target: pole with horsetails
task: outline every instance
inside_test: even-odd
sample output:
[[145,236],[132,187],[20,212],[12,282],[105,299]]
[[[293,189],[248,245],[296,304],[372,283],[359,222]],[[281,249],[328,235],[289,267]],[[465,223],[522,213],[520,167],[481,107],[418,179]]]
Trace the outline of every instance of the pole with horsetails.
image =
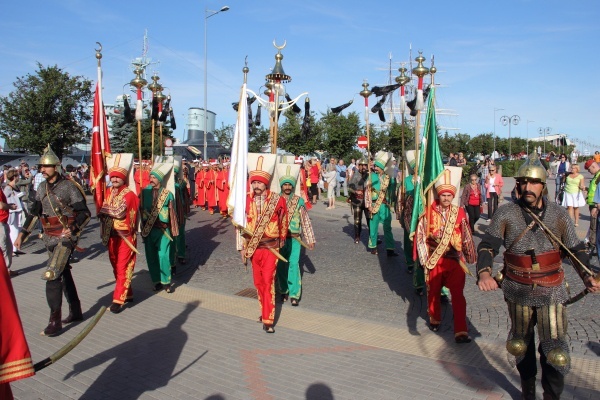
[[140,189],[143,189],[142,184],[142,168],[143,164],[142,159],[142,132],[141,121],[143,118],[143,110],[142,89],[147,83],[146,79],[142,78],[143,69],[139,67],[134,70],[135,78],[130,81],[130,85],[136,88],[137,96],[136,108],[135,117],[137,121],[138,145],[139,169],[139,175]]
[[422,64],[426,59],[422,56],[422,52],[419,52],[419,56],[414,59],[418,63],[416,67],[412,69],[412,73],[417,76],[418,80],[415,108],[417,112],[415,123],[415,147],[417,154],[414,175],[415,182],[418,176],[420,154],[419,156],[420,148],[419,150],[420,142],[420,114],[424,107],[423,84],[424,76],[429,73],[429,69]]
[[[147,88],[152,92],[152,102],[151,125],[151,157],[152,163],[154,160],[154,147],[155,129],[156,121],[158,121],[160,110],[162,106],[162,100],[164,97],[162,94],[163,87],[159,82],[160,78],[155,72],[151,78],[153,82],[148,84]],[[159,98],[159,93],[160,95],[161,98]]]
[[359,94],[364,97],[365,111],[366,136],[367,138],[367,163],[369,171],[367,185],[370,191],[371,181],[371,163],[370,140],[369,114],[368,98],[373,93],[368,89],[369,85],[366,79],[362,83],[363,89]]
[[396,77],[395,80],[400,86],[400,98],[401,120],[401,140],[402,162],[402,174],[403,182],[401,182],[401,191],[400,202],[404,201],[406,190],[404,182],[405,175],[405,171],[407,171],[405,141],[405,113],[406,109],[405,92],[405,85],[410,82],[410,78],[406,75],[407,69],[403,66],[398,69],[400,73],[400,76]]

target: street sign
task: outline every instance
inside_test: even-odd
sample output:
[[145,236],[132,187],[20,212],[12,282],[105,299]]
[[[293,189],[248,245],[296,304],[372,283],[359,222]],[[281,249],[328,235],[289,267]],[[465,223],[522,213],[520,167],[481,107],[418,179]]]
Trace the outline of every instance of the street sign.
[[363,149],[367,148],[368,142],[368,141],[366,136],[362,136],[358,138],[357,145],[359,148]]
[[173,154],[173,147],[165,147],[164,151],[164,155],[167,156],[172,156]]
[[165,141],[165,147],[172,147],[173,143],[172,139],[170,138],[166,138]]

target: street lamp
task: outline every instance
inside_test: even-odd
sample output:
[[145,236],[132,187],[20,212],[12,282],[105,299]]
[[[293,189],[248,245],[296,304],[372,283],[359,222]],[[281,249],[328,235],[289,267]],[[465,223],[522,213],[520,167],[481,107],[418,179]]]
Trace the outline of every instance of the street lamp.
[[509,137],[509,152],[508,156],[510,160],[510,158],[512,154],[511,147],[512,140],[511,137],[511,123],[512,125],[516,125],[520,122],[520,118],[518,115],[514,115],[510,117],[506,116],[502,116],[500,119],[501,123],[505,126],[508,125],[509,131],[508,135]]
[[550,133],[552,129],[553,128],[548,127],[544,128],[540,127],[538,130],[538,132],[540,136],[543,135],[544,137],[544,145],[543,152],[545,155],[546,151],[545,149],[546,143],[546,135]]
[[493,148],[492,159],[496,158],[495,157],[496,149],[496,123],[495,125],[496,119],[496,111],[500,111],[505,109],[499,108],[494,108],[494,129],[493,136],[494,134],[493,141]]
[[529,156],[528,145],[528,126],[530,122],[536,122],[532,120],[527,120],[527,133],[526,150],[527,156]]
[[213,10],[205,9],[204,39],[204,104],[204,160],[208,159],[207,158],[207,129],[208,121],[207,98],[207,19],[221,12],[229,11],[229,6],[224,6],[218,11]]

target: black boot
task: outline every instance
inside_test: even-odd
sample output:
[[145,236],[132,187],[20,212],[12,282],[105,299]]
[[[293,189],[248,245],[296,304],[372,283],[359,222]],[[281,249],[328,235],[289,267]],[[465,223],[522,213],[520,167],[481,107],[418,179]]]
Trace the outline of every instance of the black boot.
[[56,335],[62,330],[61,317],[61,311],[51,312],[48,326],[43,330],[42,335],[51,337]]
[[521,383],[522,392],[521,399],[524,400],[535,400],[536,398],[536,378],[534,375],[534,377],[523,380],[522,378]]
[[80,303],[72,303],[74,304],[69,304],[69,312],[68,316],[64,319],[63,318],[62,323],[67,324],[72,322],[84,320],[83,319],[82,311]]

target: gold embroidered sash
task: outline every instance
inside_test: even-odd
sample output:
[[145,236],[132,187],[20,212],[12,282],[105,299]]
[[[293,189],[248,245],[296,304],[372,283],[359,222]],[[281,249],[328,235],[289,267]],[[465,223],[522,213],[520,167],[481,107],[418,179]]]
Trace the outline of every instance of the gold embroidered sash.
[[[101,239],[104,246],[107,246],[111,231],[114,224],[114,219],[109,213],[102,218],[101,225]],[[109,199],[102,208],[104,211],[105,206],[110,209],[113,209],[112,205],[115,204],[117,205],[117,213],[120,213],[120,209],[126,207],[124,200],[124,196],[131,191],[129,188],[125,188],[114,198]]]
[[379,191],[379,195],[373,207],[372,208],[372,212],[373,214],[377,213],[381,205],[385,199],[385,196],[387,188],[389,184],[390,180],[389,176],[385,174],[382,175],[380,190]]
[[158,215],[160,211],[168,197],[169,193],[168,189],[162,188],[160,193],[157,199],[156,204],[144,226],[141,233],[142,237],[147,237],[152,229]]
[[258,221],[254,232],[252,236],[248,242],[246,249],[246,258],[251,258],[257,248],[262,237],[273,215],[280,196],[278,194],[272,193],[269,202],[265,206]]
[[293,218],[293,216],[295,212],[300,199],[300,197],[298,196],[292,195],[292,199],[289,200],[287,204],[288,210],[287,216],[287,220],[285,225],[286,231],[289,230],[289,225]]
[[449,245],[455,226],[458,216],[458,207],[451,205],[449,211],[448,219],[446,222],[443,233],[442,238],[440,242],[428,259],[425,267],[428,269],[433,269],[436,265],[439,260],[443,255],[446,251]]

